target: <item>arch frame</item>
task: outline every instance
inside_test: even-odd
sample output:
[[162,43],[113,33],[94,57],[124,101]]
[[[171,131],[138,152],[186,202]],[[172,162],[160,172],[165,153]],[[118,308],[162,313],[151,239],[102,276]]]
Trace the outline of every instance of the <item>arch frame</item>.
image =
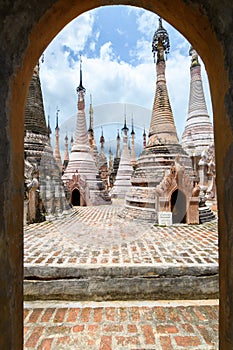
[[[0,79],[1,83],[0,106],[0,118],[1,122],[0,135],[0,162],[2,169],[0,173],[0,190],[2,194],[0,201],[0,271],[1,285],[0,302],[3,306],[0,324],[1,337],[0,342],[0,348],[6,349],[19,350],[23,349],[22,313],[23,301],[23,244],[22,240],[23,226],[23,120],[28,86],[36,62],[53,37],[68,23],[79,14],[98,6],[120,4],[117,0],[107,1],[94,0],[86,1],[47,0],[40,4],[35,0],[30,0],[30,5],[22,0],[10,0],[1,4],[0,19],[0,38],[1,42],[0,59]],[[220,349],[228,350],[233,348],[233,192],[233,139],[232,135],[233,123],[233,41],[231,37],[233,30],[233,3],[229,0],[222,2],[215,0],[210,1],[198,0],[179,0],[141,1],[137,0],[127,1],[122,0],[121,4],[138,6],[156,12],[175,27],[196,47],[206,66],[210,84],[214,116],[217,176],[217,187],[219,218],[220,285]]]

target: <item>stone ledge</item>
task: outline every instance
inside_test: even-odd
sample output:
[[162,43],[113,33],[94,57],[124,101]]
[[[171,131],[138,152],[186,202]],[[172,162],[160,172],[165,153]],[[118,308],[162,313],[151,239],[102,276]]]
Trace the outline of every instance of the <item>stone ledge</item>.
[[105,267],[101,266],[93,268],[88,266],[80,268],[70,267],[53,267],[25,266],[24,294],[25,300],[50,300],[54,299],[61,300],[91,300],[95,301],[110,300],[122,300],[145,299],[149,300],[168,299],[205,299],[218,297],[218,269],[217,265],[209,266],[196,266],[190,264],[190,266],[149,266],[129,266]]

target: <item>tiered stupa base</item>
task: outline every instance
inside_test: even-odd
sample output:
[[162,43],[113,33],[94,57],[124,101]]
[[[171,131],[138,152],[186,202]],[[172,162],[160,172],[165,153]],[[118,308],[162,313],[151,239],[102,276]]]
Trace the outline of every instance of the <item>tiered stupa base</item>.
[[146,147],[138,159],[136,168],[132,176],[131,181],[132,185],[125,198],[126,202],[124,216],[131,218],[135,218],[152,222],[158,222],[158,199],[156,193],[156,185],[157,187],[169,172],[178,155],[179,157],[179,163],[184,166],[185,171],[189,176],[192,181],[193,175],[192,168],[190,159],[179,144],[174,145],[158,145],[150,147]]
[[80,194],[80,205],[94,205],[94,206],[107,204],[111,204],[111,199],[109,195],[105,189],[103,182],[98,174],[96,166],[92,156],[89,150],[89,146],[80,145],[73,146],[68,165],[62,178],[68,190],[72,193],[74,189],[78,190]]

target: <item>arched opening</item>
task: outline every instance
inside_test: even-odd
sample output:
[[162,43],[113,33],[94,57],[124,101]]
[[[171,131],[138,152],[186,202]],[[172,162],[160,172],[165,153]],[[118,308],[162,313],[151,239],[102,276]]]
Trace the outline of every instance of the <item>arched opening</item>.
[[172,218],[172,222],[175,223],[186,223],[186,198],[183,192],[178,189],[177,189],[172,193],[171,198],[171,204]]
[[[4,306],[1,320],[3,327],[1,342],[1,348],[22,349],[22,307],[23,293],[22,280],[23,276],[22,261],[23,251],[22,232],[23,200],[22,196],[23,172],[23,119],[26,95],[33,67],[45,48],[52,39],[64,26],[81,13],[95,7],[107,4],[96,0],[91,2],[75,2],[71,4],[64,0],[50,1],[33,8],[28,7],[24,1],[19,0],[17,10],[13,6],[13,1],[8,3],[5,11],[1,11],[1,22],[4,27],[0,34],[3,49],[1,54],[1,79],[2,83],[1,104],[1,129],[0,148],[6,151],[1,154],[1,164],[4,170],[1,174],[0,189],[2,194],[1,217],[1,244],[3,248],[1,252],[1,277],[4,282],[1,286],[1,302]],[[163,0],[159,2],[144,2],[137,0],[132,5],[144,6],[163,17],[185,35],[193,45],[199,48],[200,55],[204,60],[209,76],[215,119],[216,152],[219,218],[219,231],[225,234],[220,236],[220,349],[232,349],[233,340],[232,335],[233,320],[232,277],[232,206],[231,202],[232,190],[232,128],[228,117],[231,113],[231,81],[229,75],[232,69],[231,55],[232,51],[231,43],[225,39],[229,33],[231,23],[227,14],[232,12],[232,3],[229,1],[223,4],[215,1],[204,4],[202,0],[197,0],[193,3],[181,0],[174,2]],[[11,29],[11,37],[9,37],[9,17]],[[120,1],[112,1],[113,5]],[[11,285],[11,293],[8,292]]]
[[71,200],[71,204],[74,206],[80,206],[80,192],[76,187],[72,192]]

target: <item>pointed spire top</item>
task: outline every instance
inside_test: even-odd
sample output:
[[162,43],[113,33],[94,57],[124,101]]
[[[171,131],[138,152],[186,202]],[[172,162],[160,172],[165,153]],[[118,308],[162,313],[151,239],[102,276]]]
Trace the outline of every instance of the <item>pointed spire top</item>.
[[77,88],[77,92],[78,94],[81,90],[82,91],[84,95],[86,90],[83,86],[82,83],[82,59],[80,54],[80,82],[78,87]]
[[105,143],[105,139],[103,133],[103,128],[101,125],[101,133],[100,142],[101,144]]
[[197,51],[191,46],[190,47],[189,54],[191,57],[191,67],[198,66],[200,66],[200,63],[199,63]]
[[60,111],[57,106],[56,113],[56,128],[54,129],[59,129],[58,116]]
[[165,53],[167,57],[167,53],[168,54],[170,49],[170,45],[168,33],[163,27],[162,24],[162,18],[159,18],[159,26],[157,30],[155,32],[153,37],[152,46],[152,51],[154,59],[154,63],[156,60],[156,51],[157,53],[157,63],[161,61],[164,61],[164,53]]
[[47,128],[48,132],[48,136],[49,138],[51,133],[52,133],[50,125],[50,115],[48,115],[48,124]]
[[143,137],[146,137],[145,126],[144,128]]
[[92,100],[92,96],[90,93],[90,100],[89,115],[89,127],[88,132],[91,133],[94,131],[93,128],[93,113]]
[[68,142],[68,137],[66,132],[65,141],[67,144]]
[[132,119],[132,128],[131,135],[135,135],[134,127],[133,120],[133,116]]
[[121,140],[120,139],[119,129],[117,129],[118,133],[117,134],[117,140]]
[[126,117],[126,113],[124,116],[124,125],[122,129],[122,131],[126,131],[127,132],[129,130],[127,126]]

